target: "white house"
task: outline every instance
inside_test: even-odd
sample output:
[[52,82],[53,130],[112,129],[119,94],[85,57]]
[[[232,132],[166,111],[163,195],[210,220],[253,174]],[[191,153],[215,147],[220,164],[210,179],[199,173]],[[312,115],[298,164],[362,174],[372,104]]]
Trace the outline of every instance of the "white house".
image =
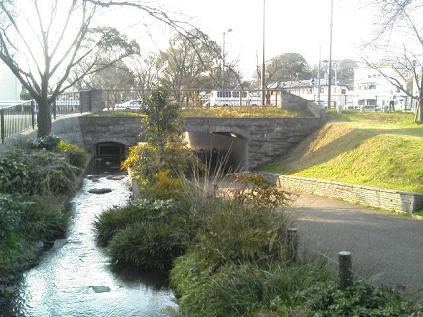
[[2,104],[9,103],[9,102],[14,103],[20,100],[21,85],[18,80],[4,63],[0,62],[0,101]]
[[384,108],[394,104],[395,110],[403,110],[401,111],[413,110],[413,100],[403,91],[389,82],[382,74],[384,74],[397,80],[406,90],[411,88],[412,82],[408,80],[390,65],[381,65],[378,70],[365,65],[360,65],[354,68],[354,105],[356,106]]
[[[297,81],[293,81],[281,82],[272,84],[269,88],[276,89],[281,88],[287,91],[292,94],[296,95],[307,100],[318,102],[319,98],[319,94],[317,80],[299,80]],[[338,83],[339,84],[333,84],[331,90],[331,107],[335,109],[338,105],[342,108],[352,107],[353,103],[353,92],[346,85]],[[327,108],[328,106],[328,97],[329,85],[327,84],[325,79],[322,79],[320,86],[320,101],[321,105]]]

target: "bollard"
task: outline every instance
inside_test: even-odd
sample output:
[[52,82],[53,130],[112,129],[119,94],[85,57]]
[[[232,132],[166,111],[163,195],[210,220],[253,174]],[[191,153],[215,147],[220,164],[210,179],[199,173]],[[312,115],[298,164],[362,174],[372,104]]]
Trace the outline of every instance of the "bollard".
[[352,265],[351,252],[345,251],[343,251],[338,253],[339,265],[339,269],[340,285],[342,289],[344,289],[350,286],[352,286],[353,280],[352,269]]
[[297,260],[298,246],[298,241],[297,228],[288,228],[288,259],[289,259],[295,262]]

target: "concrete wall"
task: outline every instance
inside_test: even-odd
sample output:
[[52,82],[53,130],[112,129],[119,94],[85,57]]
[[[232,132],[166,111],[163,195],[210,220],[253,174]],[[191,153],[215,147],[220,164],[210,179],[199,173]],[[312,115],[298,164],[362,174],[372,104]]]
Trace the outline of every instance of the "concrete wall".
[[[193,138],[193,146],[198,147],[207,144],[214,144],[222,150],[232,147],[233,154],[229,159],[234,162],[239,161],[245,169],[252,169],[281,155],[285,154],[294,146],[321,126],[321,120],[316,118],[199,118],[186,118],[185,123],[186,131],[193,136],[197,135],[197,139]],[[140,141],[139,135],[142,130],[142,121],[140,117],[107,117],[81,116],[79,117],[61,118],[53,123],[53,133],[69,142],[75,143],[92,149],[97,143],[108,142],[118,142],[130,147]],[[236,135],[236,142],[229,137],[231,133]]]
[[410,212],[417,211],[423,209],[423,194],[398,191],[344,183],[325,180],[283,175],[276,175],[275,180],[278,186],[283,189],[296,192],[304,192],[326,197],[344,200],[352,203],[356,203],[372,207],[395,211]]
[[199,118],[187,118],[185,127],[188,133],[208,132],[209,133],[234,133],[247,140],[248,146],[248,168],[252,169],[279,156],[286,154],[290,149],[316,130],[320,127],[322,123],[320,119],[314,118]]
[[142,129],[142,121],[140,117],[100,117],[82,116],[78,118],[84,145],[88,147],[93,146],[98,143],[109,142],[115,142],[124,144],[128,146],[136,145],[139,140],[139,135]]

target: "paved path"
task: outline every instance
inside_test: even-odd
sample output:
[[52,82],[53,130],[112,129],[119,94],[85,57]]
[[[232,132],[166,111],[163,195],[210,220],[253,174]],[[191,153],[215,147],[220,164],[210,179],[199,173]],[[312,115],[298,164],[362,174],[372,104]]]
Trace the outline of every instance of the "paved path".
[[298,213],[298,227],[305,246],[321,252],[333,259],[337,259],[337,252],[345,250],[352,252],[353,270],[365,278],[373,278],[377,284],[384,284],[392,287],[403,286],[409,291],[423,288],[423,222],[402,216],[396,216],[339,201],[306,194],[302,194],[298,198],[293,207]]

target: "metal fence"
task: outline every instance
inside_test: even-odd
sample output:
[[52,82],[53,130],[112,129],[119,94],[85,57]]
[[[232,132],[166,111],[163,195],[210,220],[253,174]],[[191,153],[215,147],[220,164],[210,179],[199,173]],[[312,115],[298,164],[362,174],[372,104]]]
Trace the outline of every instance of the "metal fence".
[[[34,130],[37,125],[37,118],[39,109],[38,104],[33,100],[21,102],[21,103],[9,106],[4,106],[0,108],[0,132],[1,144],[5,143],[5,139],[31,129]],[[58,117],[71,114],[80,113],[82,108],[79,98],[79,93],[66,93],[58,96],[51,106],[51,110],[52,120],[54,120]]]
[[[182,89],[180,90],[170,90],[169,97],[172,102],[177,104],[184,108],[199,107],[228,107],[251,106],[262,106],[262,90],[223,90],[201,89]],[[137,101],[141,104],[145,104],[152,91],[141,89],[134,89],[132,90],[103,90],[103,95],[104,105],[108,110],[112,110],[116,108],[125,108],[125,104],[133,101]],[[290,94],[280,89],[266,89],[265,94],[265,106],[281,107],[284,95]]]

